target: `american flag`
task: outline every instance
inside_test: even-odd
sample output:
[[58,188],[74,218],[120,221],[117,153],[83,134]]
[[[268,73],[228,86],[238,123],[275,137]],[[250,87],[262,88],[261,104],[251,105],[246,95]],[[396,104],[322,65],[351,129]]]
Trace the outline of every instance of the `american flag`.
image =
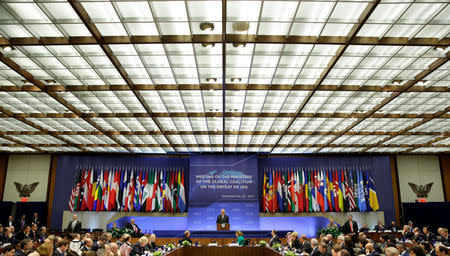
[[69,210],[72,211],[77,210],[78,208],[78,200],[80,192],[80,185],[79,176],[79,172],[77,171],[74,178],[74,183],[71,194],[69,202]]

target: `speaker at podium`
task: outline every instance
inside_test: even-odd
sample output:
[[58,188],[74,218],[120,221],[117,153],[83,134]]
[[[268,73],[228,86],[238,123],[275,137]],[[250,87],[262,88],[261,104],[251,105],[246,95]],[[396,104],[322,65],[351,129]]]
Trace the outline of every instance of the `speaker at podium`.
[[217,230],[220,231],[226,231],[230,230],[230,224],[228,223],[217,223]]

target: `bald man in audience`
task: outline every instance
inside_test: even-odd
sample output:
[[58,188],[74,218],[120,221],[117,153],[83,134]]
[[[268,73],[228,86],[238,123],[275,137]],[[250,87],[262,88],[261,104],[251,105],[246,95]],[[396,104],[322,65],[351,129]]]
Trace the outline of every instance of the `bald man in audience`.
[[380,255],[379,252],[374,249],[374,247],[373,243],[367,243],[365,246],[365,251],[367,256],[378,256]]
[[396,248],[392,247],[387,247],[385,250],[385,255],[388,256],[399,256],[399,252]]

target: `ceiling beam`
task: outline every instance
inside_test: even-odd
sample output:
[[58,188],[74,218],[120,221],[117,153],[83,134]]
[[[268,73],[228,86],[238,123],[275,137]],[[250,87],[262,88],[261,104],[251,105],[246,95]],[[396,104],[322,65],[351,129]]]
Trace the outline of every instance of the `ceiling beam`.
[[[259,148],[263,147],[270,148],[274,146],[274,144],[124,144],[128,147],[171,147],[172,145],[178,148],[188,147],[254,147]],[[322,147],[326,144],[280,144],[276,147],[283,148],[312,147],[314,148],[318,147]],[[364,149],[368,144],[332,144],[327,146],[333,148],[350,147],[354,147]],[[116,144],[77,144],[77,146],[82,147],[123,147],[122,145]],[[24,144],[28,147],[65,147],[70,146],[65,144]],[[377,148],[409,148],[415,146],[408,144],[390,144],[388,145],[381,145]],[[23,147],[23,144],[7,144],[0,144],[0,146],[17,147]],[[442,145],[430,145],[426,147],[442,147]]]
[[[403,92],[406,92],[409,88],[413,86],[419,81],[423,79],[437,69],[446,63],[450,58],[450,52],[446,52],[446,57],[440,58],[431,64],[428,69],[421,72],[416,76],[414,80],[411,80],[405,83],[402,87],[404,88],[402,92],[396,92],[392,93],[391,96],[385,99],[379,104],[372,109],[372,110],[367,112],[364,117],[357,120],[350,125],[344,130],[343,129],[342,134],[349,131],[367,118],[369,118],[386,105],[390,102],[396,98]],[[327,142],[325,146],[329,145],[342,135],[339,135]],[[320,149],[316,151],[317,153]],[[441,113],[444,114],[446,113]]]
[[[32,74],[27,71],[23,69],[17,64],[9,58],[5,57],[1,52],[0,55],[0,61],[20,75],[24,78],[49,96],[74,113],[83,119],[92,126],[101,132],[105,134],[105,131],[97,124],[92,120],[88,118],[84,118],[82,112],[74,107],[61,97],[55,92],[51,92],[46,90],[46,85],[41,81],[34,78]],[[16,118],[25,123],[40,130],[43,128],[31,122],[22,118]],[[11,112],[3,109],[3,113],[11,117],[15,115]],[[122,144],[115,137],[110,137],[115,143]],[[71,145],[70,142],[65,140],[64,138],[58,137],[58,139],[63,141]],[[37,127],[41,128],[36,128]]]
[[[10,115],[0,114],[0,118],[12,117],[17,118],[81,118],[79,117],[88,118],[147,118],[151,117],[156,118],[163,118],[168,117],[172,118],[177,117],[192,118],[199,117],[203,118],[222,117],[224,113],[220,112],[157,112],[151,114],[147,113],[82,113],[81,116],[74,113],[11,113]],[[296,115],[296,113],[252,112],[225,112],[225,117],[231,117],[246,118],[250,117],[259,118],[336,118],[362,118],[367,115],[364,113],[300,113]],[[435,118],[435,114],[390,114],[374,113],[370,118],[430,118]],[[450,114],[441,114],[439,118],[450,118]]]
[[[340,46],[336,53],[330,61],[327,67],[321,74],[319,78],[314,85],[312,90],[310,91],[297,110],[297,115],[301,113],[304,108],[312,97],[317,89],[319,88],[326,77],[336,64],[349,46],[351,44],[347,43]],[[353,26],[348,34],[347,38],[347,42],[352,42],[369,17],[376,8],[380,2],[380,0],[374,0],[373,2],[369,3],[361,14],[358,20],[359,22]],[[295,118],[292,118],[289,122],[287,126],[284,131],[287,132],[295,121]],[[275,143],[275,146],[270,150],[271,154],[275,147],[281,140],[283,136],[280,136]]]
[[[177,35],[155,36],[102,36],[101,44],[162,44],[201,43],[209,42],[212,43],[237,43],[235,42],[262,44],[262,43],[285,44],[342,44],[365,45],[381,45],[404,46],[450,46],[450,38],[418,38],[398,37],[385,37],[381,38],[375,37],[354,37],[350,39],[344,36],[292,36],[264,35],[226,34],[225,40],[220,33],[210,35]],[[14,38],[8,39],[4,38],[0,38],[0,46],[22,46],[45,45],[90,45],[99,43],[96,36],[86,36],[82,37],[44,37],[39,38],[32,37]]]
[[[81,92],[90,91],[94,92],[99,91],[131,91],[130,87],[127,85],[113,85],[109,86],[105,85],[77,86],[47,85],[44,91],[53,92]],[[279,90],[302,91],[310,91],[314,89],[314,85],[306,85],[258,84],[226,84],[227,90]],[[400,86],[386,85],[374,86],[338,85],[322,85],[315,89],[318,91],[356,91],[379,92],[399,92],[404,90],[404,88]],[[222,90],[221,85],[213,84],[186,84],[172,85],[168,84],[156,85],[144,85],[140,84],[133,87],[139,91],[148,91],[157,90],[161,91],[170,90]],[[445,86],[424,86],[414,85],[407,90],[407,92],[450,92],[450,88]],[[14,86],[0,86],[0,91],[11,92],[42,92],[42,90],[34,85]]]
[[[132,91],[135,96],[146,111],[151,117],[153,114],[150,108],[143,97],[138,90],[137,91],[133,82],[129,77],[127,73],[120,63],[116,56],[114,55],[112,50],[104,40],[104,39],[94,23],[92,23],[90,18],[88,14],[80,2],[73,0],[69,0],[70,4],[81,20],[86,27],[94,37],[95,41],[102,49],[108,58],[113,64],[116,69]],[[152,117],[153,120],[159,130],[163,131],[162,126],[157,119]],[[164,135],[169,144],[173,144],[168,137]],[[177,149],[173,148],[175,151]]]
[[[47,132],[39,131],[0,131],[0,136],[3,135],[9,136],[14,135],[48,135],[46,134],[55,135],[92,135],[96,136],[104,134],[99,131],[51,131]],[[138,136],[149,135],[162,135],[162,131],[107,131],[106,133],[110,135]],[[165,135],[222,135],[222,132],[210,131],[165,131]],[[268,131],[225,131],[225,135],[280,135],[284,132]],[[284,135],[338,135],[341,133],[337,131],[331,131],[327,132],[323,131],[289,131]],[[351,132],[349,131],[343,135],[350,135],[354,136],[356,135],[367,136],[371,135],[384,136],[398,135],[398,132]],[[403,135],[424,135],[445,136],[449,133],[443,132],[404,132]]]
[[[83,151],[83,149],[74,144],[72,144],[72,142],[57,134],[50,134],[48,130],[24,118],[20,117],[14,117],[14,115],[11,111],[7,110],[0,106],[0,112],[10,117],[20,121],[23,123],[28,125],[36,129],[45,134],[47,134],[61,141],[65,142],[68,146],[72,146],[77,148]],[[30,147],[32,148],[36,150],[36,148],[34,147]],[[24,145],[24,143],[20,143],[20,144]],[[31,146],[26,146],[29,147]]]
[[[40,153],[44,153],[44,151],[36,147],[32,146],[28,146],[24,143],[21,141],[15,139],[5,134],[0,134],[0,138],[2,138],[9,141],[14,142],[15,145],[21,145],[21,146],[30,148],[34,150],[35,150]],[[3,145],[7,145],[9,144],[5,144]]]
[[440,146],[449,147],[450,149],[450,145],[446,145],[436,144],[435,143],[446,139],[449,138],[450,138],[449,134],[438,137],[425,143],[420,145],[416,145],[412,146],[412,148],[405,151],[405,153],[409,153],[418,148],[425,147],[442,147]]
[[[448,112],[450,111],[450,106],[445,109],[434,114],[430,117],[424,118],[424,119],[413,124],[400,131],[396,134],[388,135],[390,136],[386,138],[371,146],[367,147],[364,151],[364,152],[368,150],[373,147],[376,147],[392,139],[397,136],[402,135],[407,132],[431,120],[436,118],[440,118]],[[445,135],[442,137],[444,138],[447,136]]]

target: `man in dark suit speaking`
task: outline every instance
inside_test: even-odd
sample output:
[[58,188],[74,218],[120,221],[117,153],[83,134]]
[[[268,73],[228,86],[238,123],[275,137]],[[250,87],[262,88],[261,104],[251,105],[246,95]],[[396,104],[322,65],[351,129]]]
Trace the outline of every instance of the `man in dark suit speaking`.
[[77,214],[74,214],[73,216],[73,220],[70,222],[69,223],[67,228],[68,232],[72,234],[77,233],[79,234],[81,230],[81,222],[77,220]]
[[353,220],[352,215],[349,215],[348,218],[348,220],[344,223],[343,228],[343,233],[346,234],[350,234],[351,236],[357,233],[359,229],[358,228],[357,222]]
[[228,224],[229,222],[229,218],[226,214],[225,216],[225,209],[221,209],[221,213],[222,214],[218,215],[216,223],[219,224]]

